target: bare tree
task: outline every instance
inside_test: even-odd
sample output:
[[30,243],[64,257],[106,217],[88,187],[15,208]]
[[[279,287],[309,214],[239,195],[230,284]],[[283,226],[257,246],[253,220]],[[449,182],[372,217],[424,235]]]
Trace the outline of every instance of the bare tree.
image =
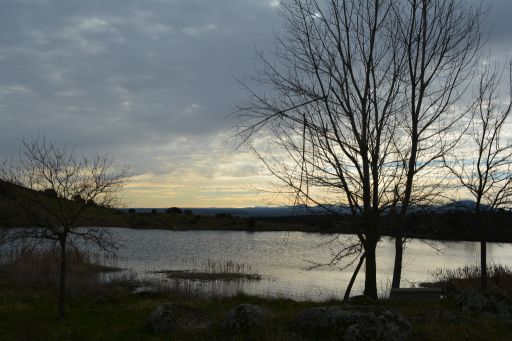
[[[396,153],[393,137],[397,130],[396,112],[402,111],[398,100],[401,72],[403,65],[403,52],[394,32],[398,23],[393,13],[394,0],[344,1],[289,0],[281,3],[281,14],[285,23],[285,34],[277,40],[274,61],[260,53],[263,69],[258,80],[260,84],[270,86],[276,95],[269,98],[252,92],[252,102],[240,108],[241,129],[240,134],[273,175],[292,191],[295,204],[318,205],[333,213],[339,213],[339,205],[347,205],[350,209],[365,258],[365,295],[377,298],[376,269],[376,247],[380,237],[380,214],[393,202],[394,194],[393,188],[397,178]],[[354,250],[355,246],[346,250]]]
[[483,290],[487,289],[487,264],[486,249],[488,222],[487,215],[501,208],[509,208],[512,203],[512,140],[507,133],[511,123],[512,95],[512,74],[509,79],[509,98],[506,104],[500,96],[500,83],[501,73],[487,66],[480,74],[476,99],[477,104],[473,107],[471,125],[468,134],[461,145],[450,159],[445,159],[445,164],[462,187],[468,191],[476,202],[474,211],[481,233],[480,245],[481,251],[481,286]]
[[0,173],[2,180],[13,183],[12,189],[14,197],[33,226],[29,228],[10,229],[4,237],[4,242],[11,243],[22,240],[38,241],[45,240],[57,242],[60,249],[60,280],[58,300],[58,312],[61,319],[65,319],[66,280],[67,266],[67,250],[73,241],[79,240],[96,245],[104,250],[113,250],[116,246],[115,241],[106,229],[91,227],[81,227],[85,222],[84,218],[93,205],[109,207],[115,204],[118,197],[118,192],[123,183],[124,171],[116,170],[108,156],[96,156],[92,158],[77,157],[73,149],[58,146],[42,137],[21,140],[19,157],[5,164]]
[[438,188],[423,180],[426,190],[419,191],[418,175],[427,178],[434,164],[456,145],[457,138],[449,139],[463,114],[453,108],[463,93],[468,82],[480,42],[479,26],[482,10],[454,0],[366,0],[362,1],[308,0],[289,0],[281,3],[280,10],[285,23],[285,33],[277,39],[275,53],[270,57],[259,53],[263,68],[258,79],[259,85],[271,87],[272,96],[259,94],[248,87],[252,97],[251,103],[240,108],[241,129],[240,134],[275,177],[290,189],[295,204],[310,204],[323,206],[328,211],[336,213],[336,205],[347,205],[350,209],[365,258],[365,294],[376,298],[376,281],[375,248],[381,236],[381,213],[391,208],[396,218],[396,251],[393,287],[400,285],[404,237],[404,218],[412,204],[430,200],[439,193]]
[[[468,3],[455,0],[405,0],[397,3],[395,14],[400,23],[396,32],[404,50],[405,67],[402,80],[403,99],[406,105],[400,131],[401,157],[405,170],[404,182],[400,184],[398,189],[401,206],[397,215],[395,230],[395,258],[392,287],[400,287],[404,239],[404,219],[411,206],[416,203],[429,202],[439,193],[432,179],[426,173],[437,167],[443,156],[455,146],[464,129],[458,124],[465,113],[457,107],[457,103],[465,92],[474,69],[476,54],[480,45],[480,21],[484,12],[481,7],[473,7]],[[426,187],[422,189],[420,178],[427,179]]]

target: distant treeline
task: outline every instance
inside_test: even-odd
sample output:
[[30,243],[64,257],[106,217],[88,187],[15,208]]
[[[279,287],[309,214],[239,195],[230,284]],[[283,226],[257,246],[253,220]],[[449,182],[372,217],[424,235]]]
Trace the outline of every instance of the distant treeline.
[[[481,231],[474,213],[462,210],[454,210],[443,212],[419,212],[408,214],[404,224],[404,229],[407,237],[442,240],[457,240],[478,241],[481,235]],[[351,216],[347,215],[297,215],[291,216],[260,218],[258,220],[288,224],[302,224],[314,231],[323,232],[355,233],[356,229]],[[483,214],[487,225],[487,237],[489,242],[512,242],[512,212],[501,211],[501,212]],[[381,230],[383,236],[393,236],[393,227],[395,223],[392,216],[383,216]]]
[[[207,214],[203,214],[198,211],[173,207],[161,210],[149,209],[127,209],[123,210],[95,207],[85,218],[84,223],[89,225],[143,228],[177,229],[181,230],[208,229],[242,230],[253,231],[298,231],[328,233],[342,233],[351,234],[357,232],[351,216],[342,214],[334,215],[313,213],[309,214],[292,214],[288,208],[282,210],[283,216],[273,216],[261,217],[232,215],[238,211],[211,209]],[[459,240],[478,241],[481,235],[481,230],[477,223],[477,217],[468,210],[452,210],[422,211],[410,213],[403,224],[406,237],[442,240]],[[19,207],[13,191],[15,185],[0,181],[0,227],[21,227],[30,225],[23,212]],[[491,242],[512,242],[512,213],[503,211],[484,214],[484,220],[488,226],[487,239]],[[380,230],[383,236],[392,236],[393,227],[396,223],[391,215],[382,215]],[[40,196],[41,200],[58,200],[48,192],[35,193]]]

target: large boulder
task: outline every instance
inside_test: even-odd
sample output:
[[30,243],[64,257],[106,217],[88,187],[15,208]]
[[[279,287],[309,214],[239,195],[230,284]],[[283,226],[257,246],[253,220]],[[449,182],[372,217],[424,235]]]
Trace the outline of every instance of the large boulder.
[[341,306],[333,306],[329,307],[319,307],[307,309],[300,312],[292,322],[293,327],[300,330],[307,330],[334,331],[348,324],[355,323],[360,318],[361,313],[358,311],[347,309]]
[[231,309],[227,314],[222,324],[222,329],[234,331],[251,329],[261,327],[267,321],[269,317],[269,313],[263,309],[256,305],[248,304],[241,304]]
[[149,324],[155,333],[170,332],[181,330],[194,330],[207,328],[211,326],[212,322],[211,318],[205,313],[195,308],[187,306],[168,303],[165,303],[158,306],[150,315],[148,321]]
[[411,317],[411,321],[422,324],[428,324],[451,323],[460,323],[460,317],[455,313],[449,310],[438,309],[434,310],[431,310],[419,313]]
[[468,312],[472,312],[502,315],[508,316],[512,314],[512,299],[507,296],[493,293],[478,291],[468,291],[460,295],[458,299],[463,311]]
[[383,340],[384,341],[395,341],[406,340],[412,331],[411,324],[398,313],[390,310],[382,310],[363,314],[357,322],[347,327],[343,339],[347,341]]
[[373,307],[331,306],[333,307],[320,307],[307,309],[299,313],[292,323],[292,326],[300,332],[319,332],[343,335],[343,339],[351,341],[368,340],[405,340],[411,334],[411,324],[398,313],[390,310],[378,310]]

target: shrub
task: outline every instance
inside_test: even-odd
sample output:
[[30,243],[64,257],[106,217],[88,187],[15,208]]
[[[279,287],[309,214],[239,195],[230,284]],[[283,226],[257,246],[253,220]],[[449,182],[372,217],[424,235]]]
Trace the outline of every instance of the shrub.
[[45,189],[43,192],[44,195],[50,197],[54,197],[56,198],[58,196],[56,191],[53,189]]
[[221,213],[217,213],[216,212],[215,217],[220,218],[226,218],[231,219],[232,217],[233,216],[229,213],[225,212],[219,212]]
[[167,208],[166,213],[171,214],[181,214],[183,213],[181,209],[177,207],[172,207],[168,209]]

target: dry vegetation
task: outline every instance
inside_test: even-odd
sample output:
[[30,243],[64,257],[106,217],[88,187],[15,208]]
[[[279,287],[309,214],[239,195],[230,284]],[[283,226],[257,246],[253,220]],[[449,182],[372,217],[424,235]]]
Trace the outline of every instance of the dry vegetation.
[[[20,288],[52,289],[58,286],[59,280],[60,251],[56,248],[43,249],[39,249],[32,247],[23,247],[19,248],[3,251],[0,258],[0,282],[4,285]],[[68,250],[67,256],[69,261],[69,285],[67,288],[68,294],[73,296],[87,294],[93,294],[105,289],[104,288],[106,274],[116,272],[120,270],[115,264],[115,259],[104,254],[81,250],[74,248]]]
[[255,280],[259,280],[263,277],[261,275],[252,270],[251,266],[243,263],[238,263],[230,260],[226,261],[214,260],[209,259],[204,262],[199,262],[194,259],[182,259],[178,269],[174,270],[163,270],[153,271],[153,273],[161,273],[166,275],[169,279],[178,280],[216,281],[234,281]]
[[[466,266],[453,269],[437,269],[430,272],[430,274],[433,278],[433,281],[419,284],[424,287],[442,287],[444,291],[447,295],[455,295],[470,290],[475,290],[480,288],[480,268],[476,266]],[[493,292],[509,295],[512,295],[512,269],[504,265],[493,265],[488,268],[488,289]]]

